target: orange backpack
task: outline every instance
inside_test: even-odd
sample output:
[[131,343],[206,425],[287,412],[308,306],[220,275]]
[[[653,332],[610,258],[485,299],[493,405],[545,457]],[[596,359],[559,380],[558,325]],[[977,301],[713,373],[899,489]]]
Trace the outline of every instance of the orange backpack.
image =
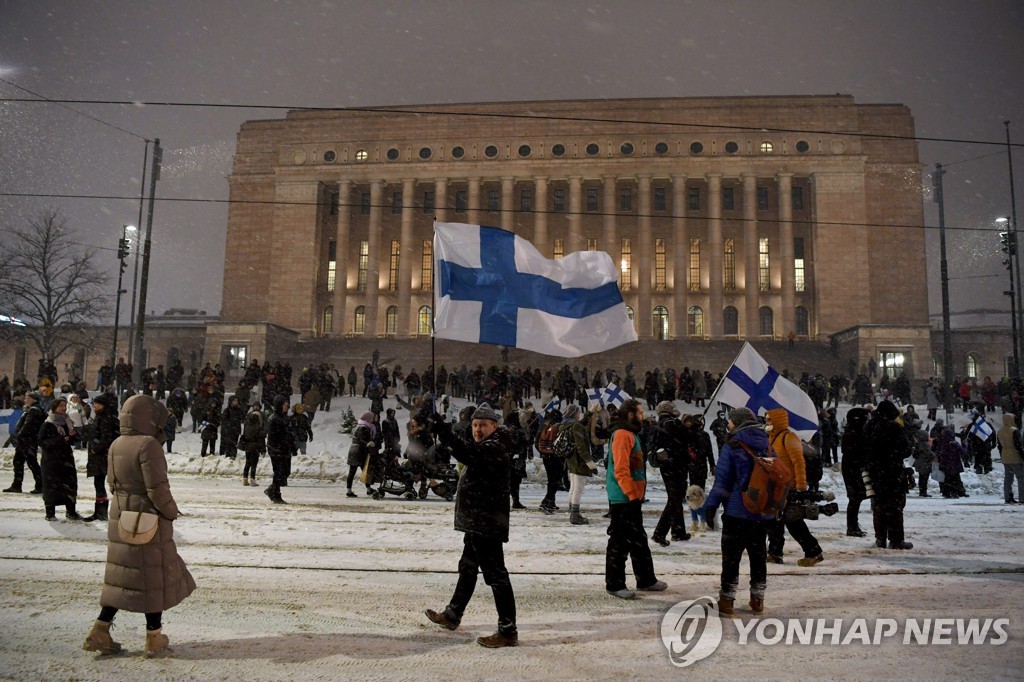
[[741,492],[741,498],[745,508],[751,513],[779,518],[786,505],[788,495],[794,480],[793,474],[788,464],[768,451],[764,453],[757,453],[742,441],[735,440],[728,443],[732,446],[738,444],[753,460],[753,469],[749,480]]

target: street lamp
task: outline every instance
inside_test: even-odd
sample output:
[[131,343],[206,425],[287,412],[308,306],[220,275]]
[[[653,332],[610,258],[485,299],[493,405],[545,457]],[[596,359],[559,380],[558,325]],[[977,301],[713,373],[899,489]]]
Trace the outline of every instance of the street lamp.
[[129,313],[128,351],[130,355],[133,346],[134,328],[134,320],[139,266],[138,229],[134,224],[125,226],[126,234],[131,233],[128,237],[130,251],[134,253],[134,266],[132,286],[132,292],[131,307]]
[[1020,374],[1019,342],[1017,312],[1017,292],[1015,286],[1015,263],[1019,261],[1016,231],[1009,229],[1009,218],[1001,217],[994,221],[1004,230],[999,233],[1002,252],[1007,255],[1002,262],[1007,269],[1009,276],[1010,289],[1003,294],[1010,297],[1011,309],[1011,328],[1013,347],[1013,366],[1010,373],[1012,377]]

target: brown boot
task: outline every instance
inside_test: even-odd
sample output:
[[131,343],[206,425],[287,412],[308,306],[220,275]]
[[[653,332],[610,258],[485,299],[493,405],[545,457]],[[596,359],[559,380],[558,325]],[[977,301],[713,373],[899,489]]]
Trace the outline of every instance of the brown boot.
[[459,627],[460,623],[449,618],[444,611],[440,612],[437,612],[431,609],[428,609],[424,612],[430,621],[439,625],[449,630],[454,630]]
[[734,615],[734,598],[725,597],[720,595],[717,602],[719,614],[723,616],[730,616]]
[[491,635],[477,638],[477,643],[486,648],[492,648],[513,647],[518,646],[518,636],[516,633],[510,634],[504,634],[500,630]]
[[112,640],[109,632],[111,624],[110,622],[96,620],[83,645],[84,651],[97,652],[103,655],[108,655],[117,653],[121,651],[121,644]]
[[165,635],[163,635],[161,629],[146,631],[146,640],[145,657],[152,658],[164,657],[173,653],[173,649],[169,648],[169,638]]
[[749,604],[754,614],[760,615],[764,613],[764,599],[765,598],[751,595],[750,599]]

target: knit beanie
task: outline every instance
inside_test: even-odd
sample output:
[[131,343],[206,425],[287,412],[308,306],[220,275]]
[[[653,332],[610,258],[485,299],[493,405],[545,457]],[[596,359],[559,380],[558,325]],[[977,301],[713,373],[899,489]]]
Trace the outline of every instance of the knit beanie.
[[731,410],[729,414],[729,419],[733,424],[735,431],[745,426],[754,425],[758,424],[756,416],[753,411],[745,407],[738,407]]

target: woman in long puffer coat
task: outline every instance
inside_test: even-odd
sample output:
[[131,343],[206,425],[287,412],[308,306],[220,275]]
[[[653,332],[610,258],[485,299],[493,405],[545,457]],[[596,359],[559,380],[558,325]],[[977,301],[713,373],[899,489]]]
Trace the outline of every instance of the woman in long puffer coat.
[[[171,653],[167,636],[161,633],[162,612],[177,605],[194,591],[195,583],[184,562],[178,554],[173,537],[173,522],[180,513],[170,490],[162,442],[169,413],[163,404],[147,395],[134,395],[126,401],[120,413],[120,437],[110,446],[108,462],[108,484],[111,490],[112,502],[109,515],[107,560],[100,602],[102,609],[83,646],[85,650],[107,654],[116,653],[122,646],[110,638],[109,628],[116,614],[120,609],[146,614],[146,657],[158,657]],[[159,516],[156,536],[147,544],[130,544],[121,540],[118,530],[120,515],[126,511],[146,512]]]
[[73,520],[81,520],[81,516],[76,512],[77,482],[77,473],[72,446],[79,440],[79,435],[74,426],[67,418],[67,399],[57,398],[51,402],[48,415],[39,431],[38,441],[41,453],[41,463],[42,491],[45,508],[46,520],[51,521],[56,520],[55,511],[56,505],[64,505],[66,509],[66,518]]

